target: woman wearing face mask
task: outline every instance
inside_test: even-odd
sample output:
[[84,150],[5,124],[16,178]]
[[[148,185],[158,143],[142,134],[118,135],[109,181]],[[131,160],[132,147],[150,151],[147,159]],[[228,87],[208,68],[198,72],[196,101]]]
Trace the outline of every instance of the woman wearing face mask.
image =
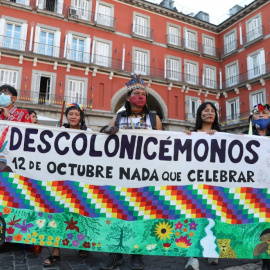
[[[217,132],[221,131],[218,121],[218,113],[216,108],[214,104],[210,102],[205,102],[201,104],[197,110],[195,127],[193,131],[202,133],[202,136],[205,136],[206,134],[211,135],[215,134],[215,132]],[[198,258],[192,257],[190,257],[185,267],[185,269],[190,270],[199,270],[199,262]],[[218,263],[218,259],[216,258],[208,258],[208,263],[212,265],[217,265]],[[191,131],[186,130],[188,131],[184,131],[185,134],[192,135]]]
[[[65,111],[66,118],[68,122],[62,126],[62,128],[66,128],[77,129],[88,131],[92,131],[91,129],[86,127],[84,117],[84,108],[80,105],[76,103],[71,103],[67,105],[66,113]],[[53,248],[53,250],[52,255],[51,255],[43,262],[43,266],[45,267],[49,267],[53,265],[58,261],[60,260],[60,248]],[[89,252],[84,250],[80,250],[79,252],[79,256],[83,258],[87,257],[89,253]]]
[[19,109],[14,106],[14,103],[17,99],[17,90],[13,87],[9,85],[2,85],[0,88],[0,120],[4,120],[22,122],[26,122],[31,123],[31,119],[29,114],[27,110]]
[[269,108],[270,108],[269,104],[258,104],[254,106],[254,107],[249,118],[249,122],[251,122],[252,126],[252,134],[250,134],[249,130],[244,131],[242,134],[256,135],[263,136],[270,136],[269,121]]

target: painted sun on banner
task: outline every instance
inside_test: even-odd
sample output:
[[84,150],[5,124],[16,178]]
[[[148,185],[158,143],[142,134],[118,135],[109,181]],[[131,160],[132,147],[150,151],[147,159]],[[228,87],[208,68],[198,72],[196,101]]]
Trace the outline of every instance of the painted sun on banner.
[[222,133],[201,137],[197,132],[189,136],[181,132],[151,131],[146,130],[121,132],[111,136],[105,134],[40,126],[36,126],[20,123],[0,121],[0,214],[4,221],[0,230],[6,226],[4,241],[56,247],[95,251],[153,255],[226,258],[269,258],[270,248],[268,244],[270,237],[270,146],[268,138],[236,135]]

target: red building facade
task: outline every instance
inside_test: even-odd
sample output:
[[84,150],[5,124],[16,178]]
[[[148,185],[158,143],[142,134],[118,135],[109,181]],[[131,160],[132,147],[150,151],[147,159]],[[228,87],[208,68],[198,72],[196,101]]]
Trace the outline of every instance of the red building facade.
[[39,115],[59,118],[62,102],[79,102],[86,108],[88,125],[97,130],[102,126],[107,124],[109,120],[124,103],[126,91],[125,82],[129,80],[130,72],[141,74],[148,86],[150,107],[156,110],[162,119],[164,129],[178,131],[193,127],[196,109],[202,102],[211,101],[218,107],[223,130],[236,132],[246,126],[250,110],[256,104],[269,102],[269,36],[269,21],[270,3],[265,0],[257,0],[236,13],[224,22],[217,26],[210,23],[143,0],[20,0],[12,1],[0,0],[0,84],[9,83],[19,90],[18,107],[35,108]]

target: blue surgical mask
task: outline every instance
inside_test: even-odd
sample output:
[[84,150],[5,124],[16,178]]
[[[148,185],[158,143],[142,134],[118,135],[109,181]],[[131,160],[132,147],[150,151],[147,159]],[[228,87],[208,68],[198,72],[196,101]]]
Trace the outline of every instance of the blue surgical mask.
[[7,107],[12,103],[10,95],[6,95],[2,93],[0,96],[0,106],[3,107]]
[[269,119],[264,119],[260,118],[262,119],[254,120],[252,121],[255,127],[260,130],[263,130],[267,128],[269,124]]

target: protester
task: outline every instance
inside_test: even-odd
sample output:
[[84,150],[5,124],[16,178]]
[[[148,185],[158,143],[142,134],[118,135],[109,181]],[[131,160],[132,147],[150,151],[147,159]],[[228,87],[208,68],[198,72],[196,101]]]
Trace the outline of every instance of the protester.
[[[211,135],[215,134],[215,132],[221,131],[218,121],[218,113],[216,108],[213,103],[209,102],[206,102],[201,104],[197,110],[196,116],[195,129],[192,131],[198,132],[202,132]],[[185,267],[185,269],[190,270],[199,270],[199,262],[197,258],[191,257],[188,261]],[[218,259],[216,258],[208,258],[208,263],[212,265],[217,265],[218,263]],[[191,132],[187,130],[183,132],[189,135],[193,134]]]
[[[84,108],[80,105],[76,103],[71,103],[67,105],[67,108],[65,113],[68,123],[64,124],[61,128],[81,129],[79,130],[91,131],[91,129],[86,127],[86,126],[84,118]],[[53,248],[53,250],[52,254],[48,258],[44,260],[43,265],[45,267],[49,267],[53,265],[58,261],[60,260],[60,248]],[[88,256],[89,252],[84,250],[80,250],[79,252],[79,256],[83,258]]]
[[[148,95],[145,83],[140,77],[139,75],[133,75],[130,81],[126,83],[127,87],[127,91],[125,105],[125,110],[121,111],[117,115],[113,117],[108,127],[102,128],[100,132],[103,132],[112,135],[118,132],[119,128],[122,129],[153,129],[162,130],[162,124],[160,119],[154,111],[150,111],[147,104],[147,97]],[[117,266],[123,264],[123,254],[119,253],[110,253],[108,256],[104,266],[99,269],[107,270],[113,269]],[[142,255],[137,255],[131,254],[131,269],[144,269],[144,264],[142,259]]]
[[[244,131],[242,134],[246,134],[260,136],[270,136],[269,119],[270,114],[269,111],[270,108],[269,104],[258,104],[254,106],[254,107],[249,118],[249,122],[250,126],[249,130]],[[270,270],[270,259],[263,259],[262,262],[262,270]],[[261,252],[262,250],[264,252],[268,250],[268,241],[267,243],[263,243],[265,244],[265,248],[261,248]]]
[[15,108],[14,104],[17,99],[17,91],[14,87],[5,84],[0,87],[0,120],[6,120],[11,121],[24,122],[31,123],[31,119],[29,114],[26,110]]
[[29,108],[28,112],[31,118],[32,123],[35,124],[40,124],[38,121],[37,114],[34,110],[30,109]]

